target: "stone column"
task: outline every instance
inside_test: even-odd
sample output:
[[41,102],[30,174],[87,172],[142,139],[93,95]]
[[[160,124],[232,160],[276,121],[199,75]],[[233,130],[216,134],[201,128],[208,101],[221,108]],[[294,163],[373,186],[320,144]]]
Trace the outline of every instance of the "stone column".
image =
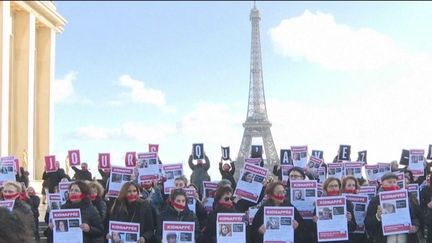
[[49,155],[50,151],[50,102],[50,85],[53,81],[54,77],[55,35],[55,31],[47,27],[40,27],[36,29],[36,66],[35,89],[35,116],[34,139],[34,155],[33,159],[34,163],[34,171],[35,179],[41,179],[42,177],[44,166],[44,156]]
[[9,93],[10,71],[10,67],[9,63],[10,59],[10,44],[11,26],[10,5],[10,1],[1,1],[0,4],[0,156],[7,156],[9,152]]
[[10,133],[9,144],[10,154],[20,159],[22,165],[27,168],[32,178],[33,174],[33,141],[34,119],[34,99],[35,53],[35,16],[31,13],[18,10],[13,13],[13,46],[12,69],[12,81],[10,87]]

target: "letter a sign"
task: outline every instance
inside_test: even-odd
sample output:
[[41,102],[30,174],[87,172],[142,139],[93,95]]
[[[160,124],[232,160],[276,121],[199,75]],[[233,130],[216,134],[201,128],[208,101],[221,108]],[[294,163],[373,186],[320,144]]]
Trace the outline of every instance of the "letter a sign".
[[200,144],[193,144],[193,159],[197,160],[200,159],[204,159],[204,152],[203,145],[202,143]]
[[280,164],[283,165],[291,165],[292,163],[291,154],[291,150],[289,149],[281,149],[280,152]]
[[110,153],[100,153],[98,154],[99,168],[104,169],[109,169],[110,167]]
[[76,166],[80,165],[80,154],[79,150],[70,150],[68,151],[69,165],[72,166]]
[[48,172],[53,172],[57,171],[56,164],[56,160],[54,155],[50,155],[52,156],[46,156],[44,157],[45,163],[45,170],[48,174]]
[[136,152],[127,152],[125,156],[125,166],[128,167],[135,167],[136,165]]

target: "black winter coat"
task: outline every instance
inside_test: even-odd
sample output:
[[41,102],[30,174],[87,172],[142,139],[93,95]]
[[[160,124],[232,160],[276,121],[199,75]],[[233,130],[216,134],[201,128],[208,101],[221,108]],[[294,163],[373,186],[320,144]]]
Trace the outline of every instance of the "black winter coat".
[[101,218],[102,222],[104,222],[106,218],[107,212],[107,204],[104,199],[98,196],[97,196],[95,200],[93,201],[91,201],[93,206],[96,208]]
[[201,242],[210,243],[216,243],[217,241],[217,235],[216,237],[217,231],[217,214],[220,213],[239,213],[234,207],[229,209],[221,207],[217,205],[216,204],[215,208],[209,216],[205,227],[203,231],[203,241]]
[[150,203],[146,200],[139,199],[136,201],[131,203],[127,202],[127,211],[119,209],[116,202],[115,207],[112,214],[108,216],[109,220],[126,222],[139,223],[140,225],[140,236],[145,238],[146,242],[151,240],[154,235],[154,231],[156,227],[156,222],[154,222]]
[[42,178],[46,183],[46,185],[49,191],[49,193],[54,193],[54,187],[59,185],[60,182],[62,178],[66,178],[65,177],[69,179],[69,175],[68,177],[63,169],[58,169],[57,171],[53,172],[44,172]]
[[176,211],[171,205],[168,205],[165,210],[161,212],[158,220],[156,234],[158,240],[157,242],[163,241],[162,240],[162,236],[163,222],[166,221],[175,221],[190,222],[194,222],[195,224],[195,239],[198,239],[200,233],[200,229],[198,220],[195,214],[186,207],[184,211],[180,212]]
[[[264,223],[264,207],[275,206],[276,206],[273,201],[267,201],[261,205],[254,217],[251,228],[251,236],[252,242],[259,243],[263,242],[263,236],[262,234],[258,232],[258,230]],[[298,211],[294,206],[294,218],[299,224],[298,228],[294,231],[294,242],[297,243],[303,242],[301,238],[302,234],[302,229],[303,219]],[[288,206],[293,207],[293,206],[289,201],[285,200],[284,201],[281,205],[278,206]]]
[[81,213],[81,222],[90,225],[90,232],[83,232],[83,243],[93,243],[104,242],[104,228],[103,223],[97,210],[91,203],[89,199],[87,198],[79,202],[73,203],[69,201],[64,204],[61,208],[64,209],[80,209]]
[[194,165],[192,161],[193,161],[193,158],[191,154],[188,161],[189,166],[192,171],[190,178],[191,183],[197,186],[199,191],[199,194],[202,195],[203,193],[203,181],[210,181],[210,177],[207,172],[210,167],[210,163],[209,159],[206,155],[205,158],[205,162],[201,165]]
[[222,177],[222,179],[226,179],[230,181],[232,185],[231,186],[231,187],[234,191],[236,187],[236,182],[234,178],[235,168],[234,161],[230,162],[231,169],[228,171],[224,171],[223,168],[221,161],[219,164],[219,170]]
[[76,180],[86,180],[91,181],[92,179],[92,175],[90,171],[86,170],[82,170],[77,168],[78,167],[73,166],[72,168],[75,172],[74,176],[72,177]]

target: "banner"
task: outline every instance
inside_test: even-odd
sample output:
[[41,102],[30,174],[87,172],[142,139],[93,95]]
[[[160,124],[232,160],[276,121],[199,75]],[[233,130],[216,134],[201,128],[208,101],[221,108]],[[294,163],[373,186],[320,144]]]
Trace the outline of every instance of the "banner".
[[55,155],[49,155],[51,156],[46,156],[44,157],[45,165],[45,172],[48,173],[57,171],[56,162]]
[[132,168],[113,166],[111,169],[110,175],[108,192],[107,193],[109,197],[117,197],[119,193],[121,188],[125,182],[131,181],[131,176],[133,173],[133,168]]
[[246,242],[246,226],[244,220],[245,214],[237,213],[217,213],[217,232],[216,230],[217,237],[217,242]]
[[80,151],[78,150],[69,150],[68,153],[69,162],[69,166],[77,166],[81,164],[80,157]]
[[380,204],[383,210],[381,217],[383,235],[385,236],[397,234],[408,233],[411,226],[411,221],[409,209],[408,194],[407,190],[403,189],[402,190],[392,191],[387,191],[379,192]]
[[171,188],[175,188],[175,178],[179,177],[183,175],[183,164],[181,163],[177,164],[162,165],[162,168],[163,174],[166,179],[165,183],[164,184],[164,193],[168,195],[170,192]]
[[202,143],[198,144],[193,144],[193,159],[196,160],[200,159],[204,159],[204,148]]
[[330,163],[326,166],[328,167],[327,169],[328,177],[334,177],[340,179],[342,179],[343,175],[343,163]]
[[327,197],[317,198],[316,203],[316,210],[318,218],[317,225],[317,231],[318,241],[321,242],[333,241],[348,240],[348,231],[346,213],[347,212],[346,205],[346,200],[345,196],[340,196],[336,197]]
[[159,148],[159,144],[149,144],[149,148],[148,151],[150,152],[157,153],[158,155]]
[[281,149],[280,152],[280,164],[283,165],[292,165],[291,150],[289,149]]
[[136,152],[126,152],[125,157],[125,166],[128,167],[135,167],[136,165]]
[[240,196],[244,199],[252,202],[257,203],[262,190],[264,181],[268,173],[268,169],[264,168],[250,164],[245,163],[241,175],[240,173],[240,178],[237,183],[237,186],[234,192],[234,196]]
[[99,168],[102,169],[109,169],[111,167],[110,160],[110,153],[99,153],[98,156]]
[[294,181],[290,181],[290,191],[291,195],[290,196],[291,204],[295,206],[301,215],[305,219],[312,219],[315,207],[315,203],[317,196],[317,181],[307,180],[296,180]]
[[173,243],[171,242],[180,243],[190,243],[195,242],[195,222],[173,221],[163,221],[162,239],[162,243]]
[[357,223],[357,226],[354,232],[355,233],[365,233],[365,228],[364,221],[366,213],[367,206],[369,201],[367,195],[363,195],[359,194],[360,195],[354,194],[345,194],[347,200],[349,201],[353,204],[354,212],[354,217]]
[[132,223],[116,221],[109,221],[109,243],[135,243],[139,241],[140,235],[140,224],[138,223]]
[[213,210],[214,195],[218,184],[217,182],[203,181],[203,184],[204,196],[206,199],[206,201],[204,205],[203,205],[207,212],[209,212]]
[[272,243],[276,242],[281,243],[290,243],[294,242],[294,230],[293,226],[294,218],[294,207],[264,207],[264,223],[266,227],[266,231],[264,235],[263,242],[266,243]]
[[8,209],[11,213],[12,211],[14,206],[15,200],[3,200],[5,201],[0,201],[0,207],[4,207]]
[[368,201],[372,200],[376,195],[377,193],[377,187],[375,186],[361,186],[358,193],[362,195],[364,195],[368,196]]
[[222,147],[221,145],[221,148],[222,156],[221,156],[223,160],[229,160],[230,156],[230,149],[229,145],[228,147]]
[[53,242],[72,243],[83,243],[83,232],[80,227],[81,223],[81,216],[80,209],[62,209],[60,210],[52,210],[51,214],[52,216],[54,226],[53,231]]
[[418,176],[416,177],[423,176],[424,176],[424,150],[422,149],[412,149],[414,150],[410,150],[409,162],[408,169],[412,171],[413,176]]
[[60,209],[61,205],[62,205],[61,194],[59,193],[48,193],[47,196],[48,205],[47,205],[49,210],[55,210]]
[[363,178],[361,169],[362,169],[363,164],[360,162],[345,162],[344,165],[344,174],[345,176],[349,176],[350,175],[355,177],[358,179]]
[[307,150],[308,152],[307,146],[291,146],[291,153],[294,166],[300,167],[301,168],[305,168],[307,163],[307,157],[308,159]]
[[67,181],[63,182],[60,182],[59,185],[59,191],[61,198],[61,205],[65,204],[67,201],[69,197],[69,190],[70,184],[73,182]]

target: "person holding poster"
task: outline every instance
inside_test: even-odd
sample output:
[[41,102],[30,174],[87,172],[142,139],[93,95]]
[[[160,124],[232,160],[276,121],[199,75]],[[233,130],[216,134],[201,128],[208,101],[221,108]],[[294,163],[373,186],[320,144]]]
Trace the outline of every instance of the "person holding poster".
[[53,172],[47,172],[46,169],[43,173],[42,178],[44,180],[44,184],[45,184],[47,188],[49,193],[54,193],[54,187],[59,185],[60,181],[64,178],[68,178],[68,180],[70,179],[68,175],[67,176],[64,170],[65,169],[60,168],[60,164],[59,161],[55,161],[56,166],[57,170]]
[[78,167],[73,166],[71,167],[75,172],[73,179],[78,180],[86,180],[91,181],[92,179],[92,175],[90,171],[88,169],[88,164],[86,163],[81,163],[81,169],[76,168]]
[[[261,205],[254,217],[251,228],[252,236],[251,235],[252,242],[259,243],[264,242],[265,236],[263,237],[266,233],[268,229],[264,223],[265,210],[273,208],[284,207],[290,207],[294,210],[292,214],[293,218],[292,223],[291,220],[288,228],[295,231],[290,234],[286,231],[286,227],[281,227],[280,231],[276,232],[277,231],[269,233],[277,235],[278,242],[285,242],[289,243],[294,241],[295,242],[303,242],[301,236],[302,236],[298,230],[300,225],[304,222],[302,217],[298,211],[286,198],[286,192],[284,186],[281,182],[274,182],[267,185],[265,192],[268,200]],[[277,218],[277,222],[282,221],[282,218]],[[285,224],[280,223],[281,226]]]
[[105,222],[107,210],[107,205],[105,200],[104,199],[104,190],[102,186],[99,182],[95,181],[91,181],[87,184],[89,184],[90,190],[90,197],[92,205],[98,210],[100,216],[102,221]]
[[[380,194],[374,197],[369,203],[366,214],[365,225],[367,231],[373,242],[381,243],[394,242],[409,242],[408,239],[414,237],[419,228],[419,220],[416,216],[412,207],[407,199],[407,194],[406,190],[399,190],[397,183],[397,176],[393,173],[390,172],[385,174],[381,179],[382,185],[379,190]],[[388,223],[393,224],[401,220],[409,222],[406,227],[398,227],[385,228],[390,231],[396,230],[393,232],[384,234],[383,227]],[[394,217],[391,222],[387,222],[385,218],[391,216],[393,208],[398,211],[397,221]],[[381,202],[382,195],[386,195],[383,202]],[[388,215],[383,218],[383,214],[387,213]],[[388,196],[388,192],[393,195]],[[401,228],[399,232],[398,228]],[[404,224],[399,225],[403,226]]]
[[[101,218],[97,210],[91,203],[90,198],[91,192],[90,188],[86,182],[80,181],[75,181],[70,184],[69,191],[69,197],[67,202],[60,208],[65,209],[80,209],[81,215],[81,225],[76,227],[80,227],[83,232],[83,243],[89,243],[104,242],[104,226]],[[53,229],[53,225],[51,225],[50,229]]]
[[108,220],[112,221],[116,221],[138,223],[140,224],[140,236],[139,243],[147,242],[151,241],[154,237],[154,232],[156,223],[153,216],[151,206],[148,200],[144,200],[139,197],[140,188],[136,183],[132,182],[127,182],[122,185],[118,196],[115,200],[109,212]]
[[210,177],[207,171],[208,171],[210,167],[210,163],[209,159],[205,153],[203,153],[204,155],[204,162],[202,159],[198,159],[196,165],[193,164],[194,153],[193,153],[189,156],[188,163],[189,166],[192,171],[192,173],[190,177],[190,182],[194,184],[198,187],[199,193],[199,194],[203,195],[203,190],[202,186],[203,181],[211,181]]
[[214,200],[215,203],[214,210],[209,214],[205,228],[203,232],[203,242],[210,243],[217,243],[217,215],[220,213],[235,213],[239,212],[235,208],[232,199],[232,195],[233,191],[230,187],[218,187],[215,193]]
[[428,241],[426,242],[431,243],[432,241],[432,184],[430,179],[427,184],[420,193],[420,204],[422,208],[425,213],[425,226],[427,229],[427,237]]
[[[344,196],[341,196],[342,190],[342,183],[338,178],[330,177],[323,183],[323,195],[321,198],[317,198],[316,209],[313,221],[317,223],[317,233],[318,241],[333,242],[352,242],[352,233],[356,230],[357,226],[356,220],[355,218],[353,204],[347,200]],[[341,219],[345,219],[346,225],[342,224],[343,220]]]
[[219,170],[222,177],[222,179],[226,179],[230,181],[232,185],[232,188],[235,189],[236,187],[236,182],[234,178],[235,168],[234,160],[233,162],[231,159],[232,158],[228,158],[230,162],[230,164],[226,163],[224,165],[221,157],[221,161],[219,163]]
[[166,221],[170,221],[193,222],[195,225],[195,240],[199,238],[200,229],[198,220],[196,216],[187,206],[187,196],[184,190],[180,189],[172,189],[170,196],[170,203],[163,212],[162,211],[159,217],[159,221],[157,227],[156,236],[159,243],[162,239],[163,223]]
[[22,191],[22,187],[20,183],[12,181],[8,181],[3,184],[3,199],[6,200],[14,201],[13,210],[11,211],[16,212],[17,212],[22,215],[26,218],[26,225],[31,229],[35,230],[35,227],[33,219],[33,213],[29,206],[21,200],[20,199],[20,194]]

